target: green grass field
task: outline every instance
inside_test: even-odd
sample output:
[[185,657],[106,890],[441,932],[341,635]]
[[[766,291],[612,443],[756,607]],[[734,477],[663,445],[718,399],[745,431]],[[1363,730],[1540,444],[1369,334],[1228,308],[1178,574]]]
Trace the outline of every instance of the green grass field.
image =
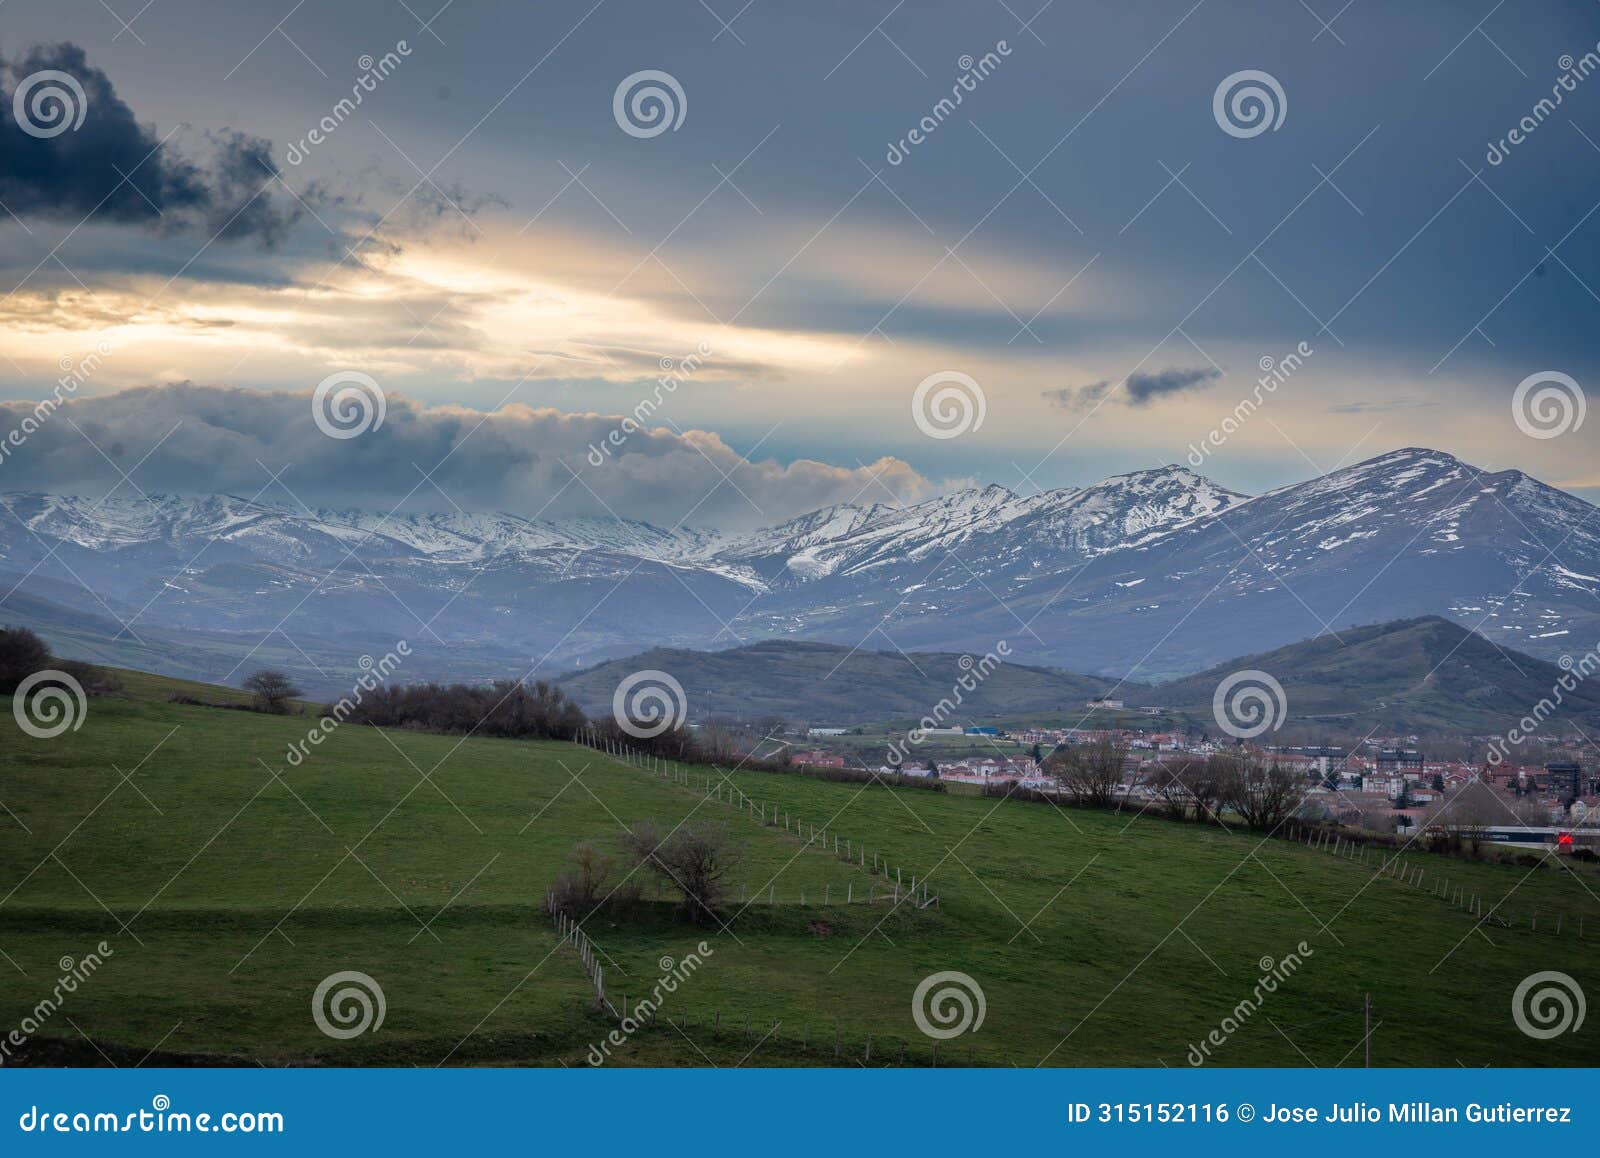
[[[939,1044],[938,1064],[1175,1065],[1252,991],[1262,968],[1306,943],[1313,952],[1212,1055],[1222,1065],[1360,1065],[1363,995],[1373,996],[1372,1062],[1385,1065],[1597,1064],[1600,1024],[1545,1042],[1524,1035],[1512,1020],[1512,991],[1531,973],[1559,969],[1599,993],[1600,882],[1591,871],[1409,858],[1520,916],[1514,929],[1485,926],[1430,893],[1306,847],[1168,821],[740,771],[728,777],[744,794],[868,848],[866,871],[681,785],[580,747],[341,728],[299,768],[284,761],[310,719],[173,705],[152,679],[92,700],[79,732],[38,740],[0,722],[0,961],[0,1033],[20,1023],[55,984],[63,956],[79,960],[103,939],[114,952],[38,1029],[26,1058],[78,1064],[233,1061],[269,1064],[579,1064],[607,1030],[578,960],[541,910],[542,894],[578,840],[613,843],[625,823],[724,820],[745,850],[734,892],[760,901],[732,908],[723,928],[697,929],[651,903],[642,922],[589,921],[613,999],[642,994],[702,939],[713,951],[647,1027],[612,1052],[613,1064],[850,1064],[865,1060],[930,1064],[934,1042],[912,1020],[912,992],[925,976],[953,969],[971,975],[987,1001],[982,1029]],[[382,1028],[347,1041],[327,1037],[312,1020],[312,995],[321,979],[347,969],[375,977],[387,1000]],[[886,886],[870,869],[874,853],[930,882],[941,903],[925,910],[838,899]]]

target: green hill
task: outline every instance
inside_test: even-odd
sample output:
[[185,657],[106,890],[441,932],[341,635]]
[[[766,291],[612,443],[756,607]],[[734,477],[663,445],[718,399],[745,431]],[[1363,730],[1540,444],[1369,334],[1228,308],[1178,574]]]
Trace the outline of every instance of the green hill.
[[[795,641],[766,641],[717,652],[659,648],[602,664],[562,679],[562,687],[587,711],[608,716],[617,684],[632,672],[649,669],[667,672],[684,686],[692,721],[715,716],[750,718],[776,716],[792,722],[852,724],[898,718],[919,719],[945,698],[984,656],[943,653],[901,653]],[[1109,685],[1107,680],[1003,661],[969,691],[950,723],[957,724],[1079,706]]]
[[[1564,673],[1558,666],[1497,645],[1485,637],[1438,616],[1352,628],[1255,655],[1241,657],[1187,678],[1127,696],[1130,701],[1155,703],[1208,716],[1218,682],[1233,672],[1246,669],[1265,671],[1281,682],[1287,698],[1289,722],[1298,725],[1324,724],[1363,732],[1375,727],[1394,732],[1477,734],[1502,733],[1549,696]],[[1600,681],[1562,693],[1566,703],[1551,716],[1550,730],[1572,721],[1586,728],[1600,725]]]
[[[580,1064],[610,1027],[594,1012],[583,971],[539,907],[544,890],[576,841],[612,844],[625,823],[721,819],[744,849],[732,891],[762,903],[733,907],[716,929],[689,926],[652,907],[641,921],[587,921],[613,995],[641,994],[704,939],[705,963],[615,1055],[620,1064],[847,1064],[864,1060],[927,1065],[934,1045],[912,1018],[913,991],[932,974],[960,970],[984,992],[982,1029],[939,1045],[941,1063],[1183,1065],[1187,1050],[1230,1016],[1267,966],[1307,946],[1300,966],[1214,1056],[1219,1065],[1341,1065],[1361,1056],[1363,996],[1370,992],[1379,1016],[1372,1051],[1376,1065],[1597,1064],[1600,1038],[1588,1030],[1553,1046],[1520,1033],[1510,1015],[1511,992],[1529,973],[1558,968],[1587,981],[1597,935],[1593,872],[1406,857],[1430,887],[1410,888],[1361,864],[1296,844],[1157,819],[740,771],[722,778],[775,814],[819,824],[848,842],[854,864],[683,786],[578,747],[341,727],[297,766],[285,758],[312,721],[168,703],[156,688],[90,698],[80,728],[48,741],[21,734],[8,712],[1,721],[0,1024],[22,1025],[64,967],[105,943],[111,955],[33,1034],[22,1061],[173,1064],[225,1060],[271,1064]],[[326,1036],[310,1016],[317,984],[344,970],[368,974],[386,994],[382,1028],[345,1041]],[[877,859],[933,884],[939,907],[894,913],[879,898],[893,880],[871,870]],[[1430,889],[1441,878],[1520,919],[1488,931]]]
[[[1364,731],[1459,735],[1501,733],[1531,711],[1565,673],[1555,665],[1512,650],[1440,617],[1426,617],[1347,629],[1259,654],[1243,656],[1187,678],[1155,685],[1114,681],[1007,662],[968,693],[952,723],[1023,720],[1051,724],[1088,724],[1084,703],[1113,687],[1130,711],[1095,713],[1093,724],[1211,727],[1213,696],[1220,681],[1236,670],[1266,670],[1286,688],[1290,725]],[[586,710],[607,716],[616,684],[635,671],[652,668],[668,672],[685,687],[691,721],[719,715],[841,725],[918,720],[949,694],[963,670],[956,654],[870,651],[796,641],[769,641],[717,652],[661,648],[602,664],[561,681]],[[1600,681],[1579,685],[1551,717],[1551,729],[1568,721],[1600,728]],[[1136,711],[1143,705],[1168,709],[1156,718]]]

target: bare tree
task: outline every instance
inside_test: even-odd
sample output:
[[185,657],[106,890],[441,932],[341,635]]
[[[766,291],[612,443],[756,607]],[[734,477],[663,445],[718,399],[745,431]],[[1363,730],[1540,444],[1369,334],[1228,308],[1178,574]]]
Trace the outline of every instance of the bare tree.
[[1193,805],[1195,822],[1223,825],[1222,812],[1225,801],[1225,773],[1228,765],[1224,759],[1214,756],[1202,762],[1198,761],[1189,765],[1186,771],[1186,779]]
[[724,901],[726,876],[741,862],[742,851],[732,840],[725,825],[709,822],[682,825],[664,835],[653,821],[634,825],[623,838],[623,844],[634,861],[682,894],[686,916],[697,924],[716,923],[718,910]]
[[277,714],[287,714],[289,701],[303,693],[284,672],[271,669],[261,669],[249,676],[242,685],[244,689],[254,694],[261,710]]
[[1433,840],[1451,850],[1467,849],[1476,856],[1487,835],[1487,830],[1491,825],[1509,819],[1507,807],[1497,796],[1493,788],[1481,781],[1473,781],[1442,801],[1427,814],[1424,823],[1438,831]]
[[1289,817],[1304,796],[1304,779],[1293,770],[1274,762],[1268,763],[1253,752],[1238,750],[1217,757],[1224,800],[1249,828],[1267,831],[1274,830]]
[[713,720],[707,722],[700,730],[696,739],[702,758],[712,763],[730,763],[739,759],[739,746],[735,729],[728,722]]
[[612,875],[616,859],[590,842],[584,841],[575,846],[569,855],[567,867],[557,876],[553,886],[557,908],[566,914],[582,919],[594,911],[606,897],[606,887]]
[[1191,802],[1199,807],[1196,789],[1205,772],[1204,761],[1185,759],[1177,762],[1157,764],[1147,776],[1146,784],[1161,803],[1162,811],[1171,819],[1184,820],[1188,815]]
[[1061,749],[1052,760],[1059,782],[1068,793],[1074,804],[1087,807],[1110,807],[1121,784],[1127,748],[1114,740],[1105,738],[1083,745],[1076,745]]

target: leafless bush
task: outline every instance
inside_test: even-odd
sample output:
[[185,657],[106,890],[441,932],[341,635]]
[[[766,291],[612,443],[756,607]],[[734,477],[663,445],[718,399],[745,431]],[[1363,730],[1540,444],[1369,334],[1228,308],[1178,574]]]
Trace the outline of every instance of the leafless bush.
[[569,855],[567,867],[559,873],[552,885],[552,892],[557,910],[580,921],[600,909],[615,913],[635,908],[640,898],[640,889],[632,880],[622,880],[613,886],[612,879],[616,874],[617,858],[588,841],[577,844]]
[[684,824],[665,834],[652,821],[634,825],[623,838],[623,844],[634,864],[644,867],[682,895],[685,915],[696,924],[718,923],[717,912],[724,902],[726,877],[741,861],[742,850],[733,842],[726,825],[710,822]]
[[301,691],[285,673],[271,669],[260,669],[244,680],[243,688],[255,696],[259,710],[275,714],[287,714],[289,700],[300,695]]
[[1299,773],[1274,761],[1269,763],[1256,754],[1245,750],[1238,750],[1214,756],[1212,772],[1221,788],[1222,799],[1240,818],[1247,827],[1270,832],[1276,829],[1290,816],[1305,794],[1306,785]]
[[1059,782],[1074,804],[1083,807],[1111,807],[1121,784],[1127,747],[1111,739],[1101,739],[1085,745],[1070,746],[1059,750],[1052,762]]
[[1160,802],[1162,812],[1171,819],[1184,820],[1188,815],[1192,803],[1198,810],[1204,807],[1201,797],[1208,795],[1206,762],[1199,760],[1185,759],[1177,762],[1157,764],[1146,776],[1146,785]]
[[452,733],[467,733],[504,738],[543,739],[575,739],[584,727],[584,715],[560,688],[542,681],[499,680],[488,686],[424,683],[382,686],[364,693],[360,702],[347,716],[353,722]]
[[1464,848],[1477,855],[1491,825],[1505,823],[1507,810],[1497,797],[1493,789],[1480,781],[1469,784],[1439,803],[1425,816],[1424,824],[1438,830],[1430,843],[1446,851],[1459,851]]

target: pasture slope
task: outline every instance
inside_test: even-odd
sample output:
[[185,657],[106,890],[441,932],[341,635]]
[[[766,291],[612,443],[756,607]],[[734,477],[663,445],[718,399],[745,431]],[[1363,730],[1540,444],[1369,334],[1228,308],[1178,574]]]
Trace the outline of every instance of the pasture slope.
[[[934,1043],[913,1021],[912,992],[929,974],[960,970],[983,990],[982,1028],[939,1044],[938,1064],[1183,1065],[1189,1050],[1250,997],[1260,975],[1304,943],[1312,952],[1213,1052],[1213,1065],[1360,1065],[1363,995],[1374,1000],[1373,1064],[1600,1064],[1600,1025],[1545,1042],[1518,1030],[1511,995],[1530,973],[1560,969],[1599,993],[1600,883],[1590,868],[1465,863],[1416,854],[1410,863],[1522,916],[1537,911],[1540,928],[1485,926],[1429,891],[1296,844],[1157,819],[743,771],[720,774],[747,797],[870,849],[865,870],[684,785],[575,746],[340,728],[297,767],[285,755],[314,721],[166,702],[162,681],[142,676],[118,695],[92,697],[79,731],[43,741],[0,721],[0,1032],[21,1024],[52,991],[65,958],[80,960],[104,940],[111,955],[43,1021],[15,1059],[43,1063],[582,1064],[607,1030],[576,957],[541,910],[544,891],[578,841],[610,845],[627,823],[722,820],[745,850],[734,880],[735,904],[720,927],[697,929],[652,902],[637,921],[589,920],[613,999],[638,997],[704,939],[711,954],[662,1004],[657,1022],[610,1051],[609,1064],[854,1064],[915,1064],[934,1061]],[[322,1033],[312,1015],[312,995],[323,978],[351,969],[374,977],[385,995],[383,1024],[347,1041]],[[858,899],[886,888],[872,854],[930,882],[941,903],[924,910]]]

